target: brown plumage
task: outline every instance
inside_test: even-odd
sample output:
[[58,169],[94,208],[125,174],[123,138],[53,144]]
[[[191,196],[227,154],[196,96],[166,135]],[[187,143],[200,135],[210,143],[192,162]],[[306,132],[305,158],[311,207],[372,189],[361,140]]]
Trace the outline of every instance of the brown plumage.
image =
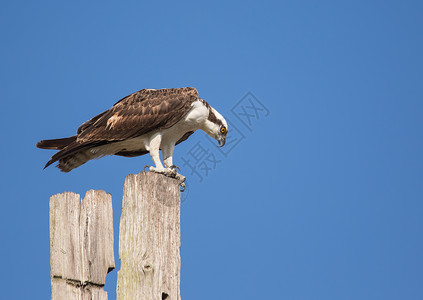
[[[93,158],[83,157],[88,155],[86,150],[99,146],[126,140],[137,137],[155,130],[170,128],[182,118],[191,108],[191,104],[198,99],[198,91],[194,88],[188,87],[183,88],[152,90],[144,89],[134,93],[118,101],[113,107],[82,124],[77,131],[77,135],[63,139],[45,140],[38,142],[36,146],[43,149],[55,149],[60,151],[53,155],[44,168],[59,160],[58,167],[65,173]],[[130,156],[136,156],[148,153],[147,151],[120,151],[115,155]],[[178,143],[188,138],[191,133],[181,139]]]
[[75,142],[77,138],[77,136],[76,135],[71,137],[58,139],[44,140],[41,141],[36,144],[36,147],[43,149],[49,149],[60,150],[64,148],[73,142]]

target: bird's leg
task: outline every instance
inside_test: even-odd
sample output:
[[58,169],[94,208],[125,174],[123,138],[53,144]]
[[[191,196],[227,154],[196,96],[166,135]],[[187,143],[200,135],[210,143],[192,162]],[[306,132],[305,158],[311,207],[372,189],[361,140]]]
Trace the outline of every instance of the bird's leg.
[[[173,153],[175,145],[173,144],[169,145],[164,146],[162,150],[163,158],[164,163],[165,167],[175,171],[180,171],[180,168],[177,166],[173,164]],[[185,179],[185,177],[177,173],[176,173],[177,177],[176,178],[182,181],[186,180]]]
[[160,159],[160,146],[162,137],[161,134],[156,134],[152,136],[152,137],[149,144],[149,149],[150,155],[155,165],[155,167],[150,166],[149,168],[151,172],[152,171],[159,173],[165,174],[166,169],[163,166]]
[[176,168],[172,168],[172,158],[174,147],[174,145],[169,146],[167,145],[163,145],[162,153],[164,157],[164,161],[166,168],[162,165],[160,158],[160,149],[162,137],[160,134],[156,134],[151,138],[149,148],[150,155],[156,167],[150,166],[146,166],[143,168],[149,167],[150,171],[168,176],[176,179],[180,181],[181,190],[183,191],[185,188],[184,180],[185,182],[185,177],[177,173]]
[[171,145],[163,145],[162,149],[163,161],[166,168],[172,168],[173,162],[172,164],[173,158],[173,153],[175,145],[173,144],[169,144]]
[[181,185],[182,189],[185,189],[185,185],[184,182],[186,179],[186,177],[182,175],[177,173],[177,170],[181,170],[177,166],[173,165],[173,153],[175,145],[173,144],[169,144],[171,145],[164,145],[162,148],[162,152],[164,164],[166,168],[172,170],[174,173],[173,177],[179,180]]
[[165,168],[161,162],[160,157],[160,147],[162,139],[162,137],[160,133],[153,135],[150,141],[149,148],[150,155],[155,165],[155,167],[151,166],[148,166],[150,171],[168,176],[174,178],[178,178],[176,177],[177,173],[176,170],[167,167]]

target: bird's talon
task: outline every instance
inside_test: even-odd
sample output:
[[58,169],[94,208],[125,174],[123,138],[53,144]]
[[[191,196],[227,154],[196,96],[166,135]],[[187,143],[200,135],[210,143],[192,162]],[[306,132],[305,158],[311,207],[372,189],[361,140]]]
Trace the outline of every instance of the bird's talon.
[[186,179],[186,177],[180,174],[176,173],[175,179],[179,180],[182,184]]
[[176,170],[180,171],[180,168],[178,166],[174,165],[170,166],[170,168]]
[[168,168],[158,169],[152,166],[145,166],[144,169],[145,171],[145,168],[149,167],[149,171],[164,175],[168,177],[173,178],[179,181],[180,191],[182,192],[184,191],[186,186],[184,182],[186,179],[186,177],[178,173],[177,172],[176,168],[179,169],[178,167],[174,166],[172,166]]
[[180,192],[184,192],[185,191],[185,187],[186,187],[184,182],[181,182],[180,185]]

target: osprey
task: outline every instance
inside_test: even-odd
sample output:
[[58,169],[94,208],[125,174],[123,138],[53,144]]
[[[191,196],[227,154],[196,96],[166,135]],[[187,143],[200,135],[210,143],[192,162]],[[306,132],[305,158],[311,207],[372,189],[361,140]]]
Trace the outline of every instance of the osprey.
[[[174,146],[188,139],[196,130],[201,129],[219,142],[219,148],[225,144],[228,128],[226,120],[204,100],[199,98],[197,90],[191,87],[185,88],[159,89],[144,89],[134,93],[120,100],[108,110],[83,123],[77,130],[77,134],[71,137],[41,141],[36,144],[37,148],[61,150],[52,156],[44,168],[58,161],[57,167],[63,172],[68,172],[80,166],[90,160],[108,155],[116,155],[128,157],[135,157],[149,153],[156,167],[151,166],[149,170],[179,178],[183,181],[184,177],[176,173],[176,167],[173,163]],[[164,166],[160,160],[159,149],[162,153]]]

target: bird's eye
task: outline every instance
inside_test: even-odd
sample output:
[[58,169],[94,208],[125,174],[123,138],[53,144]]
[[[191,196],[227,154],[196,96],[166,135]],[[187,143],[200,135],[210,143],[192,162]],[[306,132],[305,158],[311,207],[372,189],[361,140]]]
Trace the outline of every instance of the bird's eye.
[[220,129],[221,133],[225,133],[226,132],[226,128],[224,127],[223,127]]

